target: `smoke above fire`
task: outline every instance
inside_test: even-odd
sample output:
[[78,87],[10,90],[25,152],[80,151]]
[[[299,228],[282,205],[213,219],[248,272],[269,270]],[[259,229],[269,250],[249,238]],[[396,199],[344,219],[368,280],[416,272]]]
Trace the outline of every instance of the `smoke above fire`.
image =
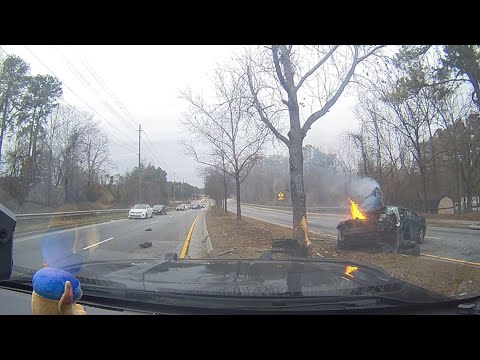
[[[326,168],[307,163],[304,168],[304,186],[307,202],[307,207],[327,206],[328,207],[350,207],[349,198],[361,206],[365,199],[377,187],[381,188],[376,180],[370,177],[365,177],[344,172],[339,169]],[[271,157],[266,159],[258,166],[253,170],[242,185],[242,196],[245,202],[260,203],[276,203],[277,194],[281,191],[285,194],[285,199],[284,203],[290,203],[291,199],[291,189],[288,158],[282,157]]]
[[381,188],[377,181],[371,178],[367,177],[359,178],[361,177],[355,177],[351,179],[349,189],[349,194],[351,198],[355,198],[359,200],[361,199],[365,199],[376,187]]

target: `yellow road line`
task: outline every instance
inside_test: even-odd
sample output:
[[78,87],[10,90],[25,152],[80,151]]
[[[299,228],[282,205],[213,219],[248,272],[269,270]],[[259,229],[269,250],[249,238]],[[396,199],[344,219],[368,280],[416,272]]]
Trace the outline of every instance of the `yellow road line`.
[[198,214],[194,221],[193,222],[186,237],[182,250],[180,256],[181,259],[183,259],[186,255],[191,237],[192,235],[195,224],[198,218],[201,214]]
[[422,253],[421,256],[424,256],[438,259],[447,261],[456,262],[464,264],[476,266],[480,266],[480,263],[475,262],[471,262],[463,260],[455,259],[451,258],[443,257],[427,254]]

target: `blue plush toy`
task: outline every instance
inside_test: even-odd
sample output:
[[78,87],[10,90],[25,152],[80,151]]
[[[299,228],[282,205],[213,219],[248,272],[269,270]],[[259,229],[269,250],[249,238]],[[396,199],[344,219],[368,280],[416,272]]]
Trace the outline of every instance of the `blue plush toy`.
[[35,273],[32,279],[33,290],[32,297],[32,313],[35,315],[85,315],[86,313],[83,307],[76,303],[82,296],[82,292],[79,280],[75,276],[70,273],[60,269],[50,268],[43,268]]

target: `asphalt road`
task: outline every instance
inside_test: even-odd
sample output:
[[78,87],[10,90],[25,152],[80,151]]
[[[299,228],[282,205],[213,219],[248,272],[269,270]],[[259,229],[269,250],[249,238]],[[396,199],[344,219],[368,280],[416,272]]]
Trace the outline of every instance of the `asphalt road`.
[[[453,227],[450,225],[443,226],[438,224],[432,225],[427,224],[427,233],[423,244],[421,244],[421,254],[430,255],[441,257],[478,263],[480,264],[480,230],[473,230],[466,227]],[[242,215],[269,222],[288,226],[292,227],[292,213],[288,210],[280,210],[242,205]],[[336,226],[340,222],[348,219],[348,215],[334,214],[323,214],[308,213],[307,218],[310,231],[312,231],[328,234],[334,240],[337,234]],[[236,213],[236,208],[234,204],[230,204],[229,210]]]
[[[163,258],[167,252],[176,252],[179,257],[185,244],[187,236],[192,227],[191,238],[187,255],[194,257],[201,257],[201,239],[203,232],[202,210],[188,210],[186,211],[172,211],[164,215],[158,215],[148,219],[128,219],[127,214],[125,219],[70,229],[15,236],[13,248],[14,265],[24,267],[35,270],[43,266],[45,259],[50,266],[59,267],[98,260],[117,260],[151,258]],[[152,241],[152,247],[142,248],[138,245]],[[77,252],[74,256],[71,251],[77,238]],[[198,220],[193,228],[192,224],[198,215]]]

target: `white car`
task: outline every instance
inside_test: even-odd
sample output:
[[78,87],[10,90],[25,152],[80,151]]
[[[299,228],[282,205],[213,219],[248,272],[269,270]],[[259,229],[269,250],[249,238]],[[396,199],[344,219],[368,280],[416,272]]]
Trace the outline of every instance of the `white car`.
[[147,204],[137,204],[131,208],[128,215],[129,219],[139,218],[143,219],[148,218],[152,218],[153,216],[153,209]]

